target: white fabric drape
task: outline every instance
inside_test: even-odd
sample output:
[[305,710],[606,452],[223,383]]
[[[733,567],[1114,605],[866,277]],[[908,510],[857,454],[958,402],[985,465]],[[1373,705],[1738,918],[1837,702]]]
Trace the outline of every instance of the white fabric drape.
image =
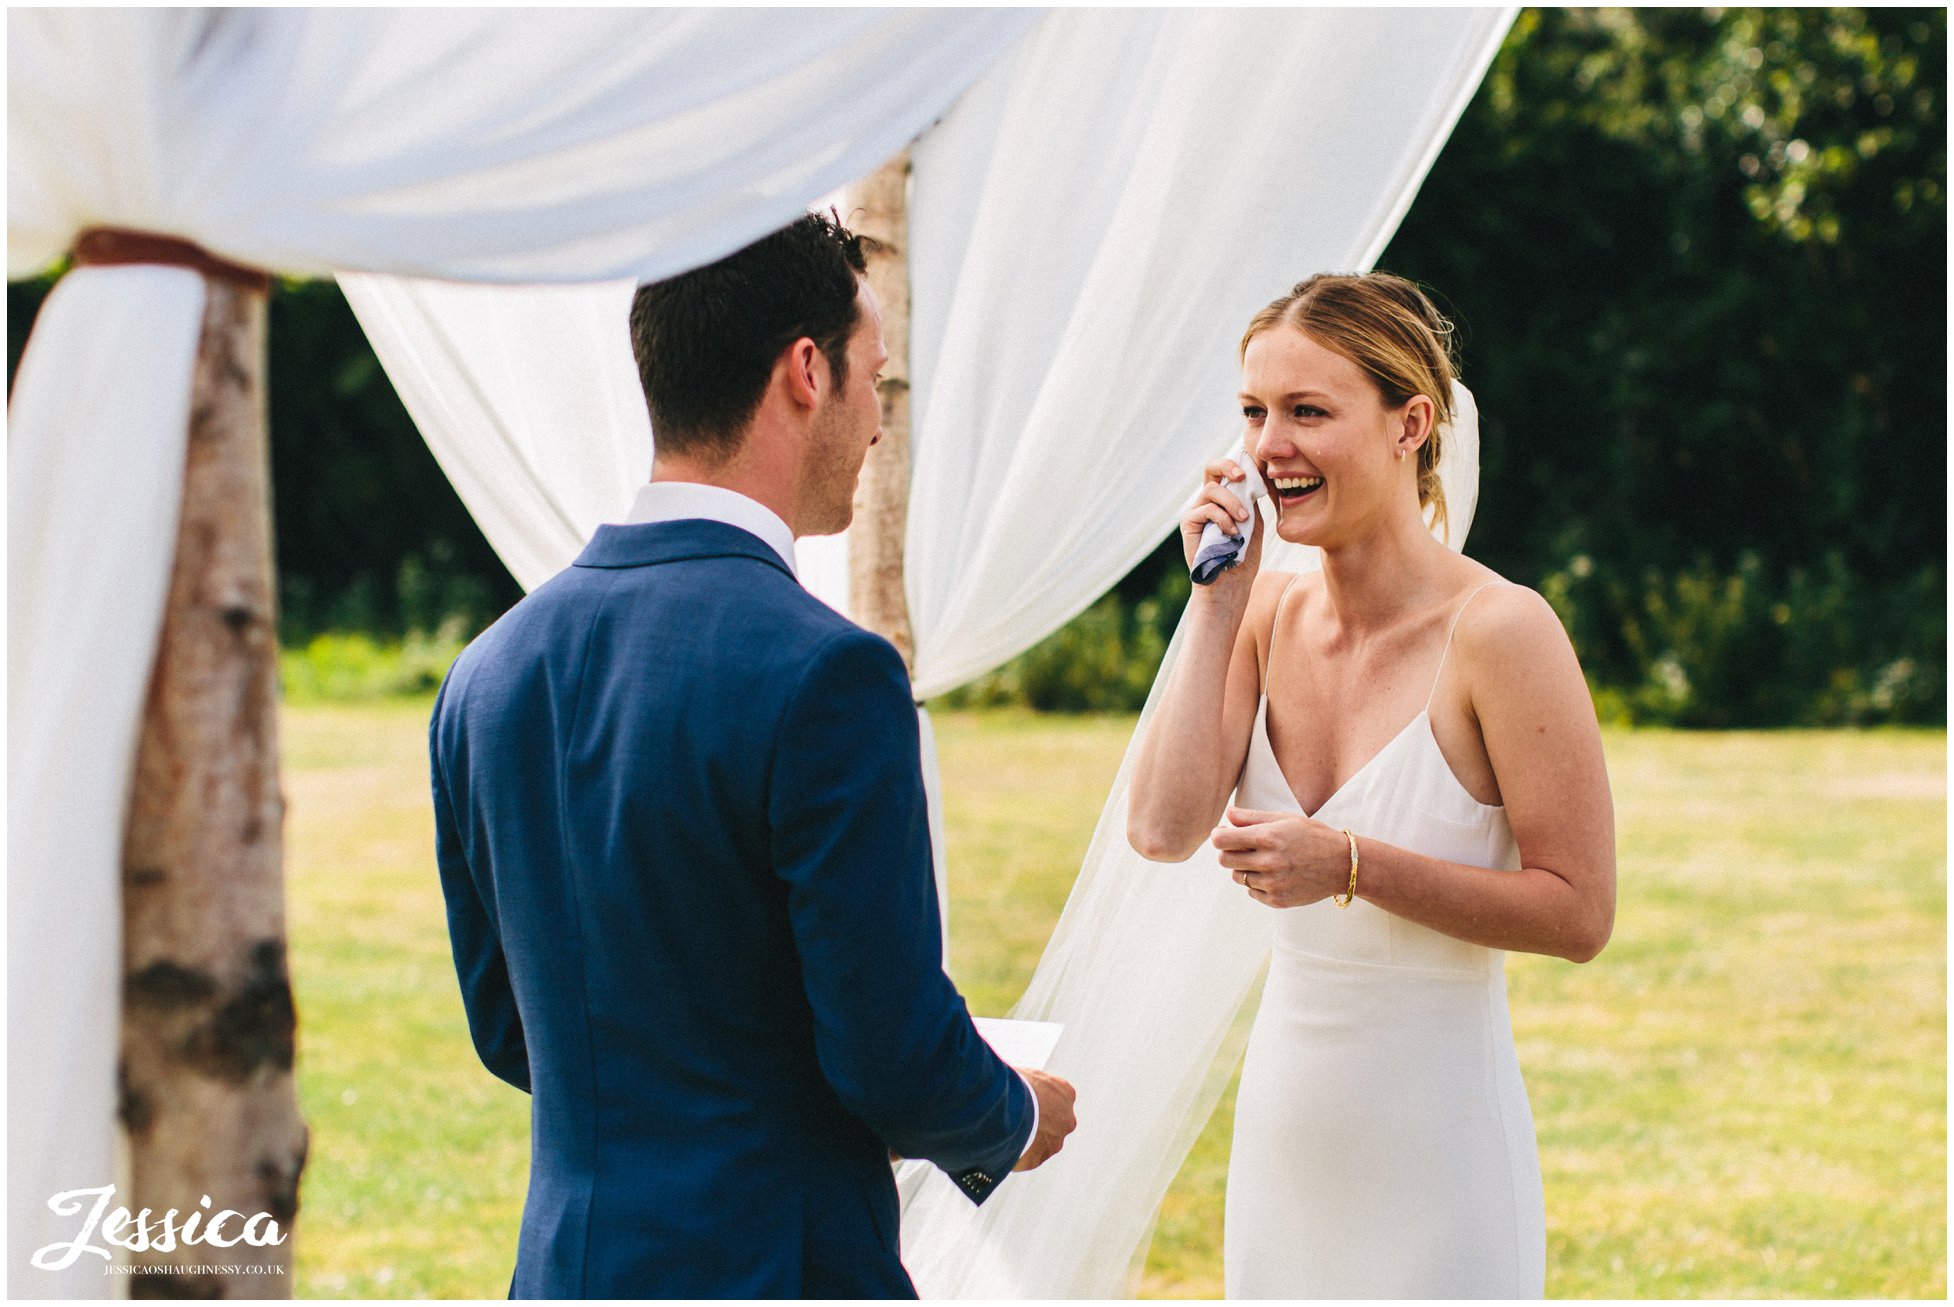
[[[1053,14],[915,146],[911,206],[913,476],[907,563],[920,695],[945,691],[1030,646],[1091,602],[1165,536],[1200,464],[1237,438],[1235,336],[1255,309],[1313,270],[1367,268],[1381,251],[1511,23],[1511,11],[1069,11]],[[1063,922],[1018,1013],[1068,1022],[1056,1068],[1082,1084],[1082,1131],[1053,1168],[1014,1180],[979,1213],[927,1171],[909,1177],[904,1249],[925,1295],[1117,1295],[1156,1205],[1226,1076],[1225,1032],[1260,964],[1259,919],[1186,868],[1154,868],[1124,850],[1124,771]],[[414,390],[381,303],[410,300],[423,328],[460,340],[493,311],[508,342],[526,332],[519,310],[426,283],[341,277],[349,297],[404,396]],[[488,537],[505,558],[531,557],[546,489],[504,487],[509,503],[470,493],[451,470]],[[611,349],[526,380],[540,395],[623,390],[629,364]],[[438,438],[439,410],[408,403],[436,448],[453,443],[464,460],[490,460],[525,436]],[[575,533],[548,526],[556,554],[535,580],[566,564],[604,513],[596,506]],[[581,292],[586,311],[623,337],[622,288]],[[616,432],[586,431],[578,438],[600,459],[619,444]],[[1458,534],[1471,516],[1463,484],[1452,500]],[[640,411],[624,444],[648,438]],[[456,353],[471,374],[489,364]],[[1173,1005],[1191,981],[1198,999]]]
[[[184,237],[236,262],[293,274],[349,269],[501,282],[660,277],[715,258],[786,222],[814,198],[870,170],[922,130],[1038,17],[1029,10],[66,10],[8,12],[9,275],[42,269],[86,226],[117,226]],[[47,1208],[54,1192],[110,1182],[120,962],[119,853],[129,769],[175,536],[190,361],[203,300],[190,275],[127,267],[79,273],[46,302],[15,383],[10,410],[10,989],[13,1164],[9,1168],[10,1291],[23,1296],[102,1296],[106,1284],[97,1264],[52,1274],[30,1268],[27,1253],[76,1232]],[[542,444],[501,450],[505,475],[550,478],[567,504],[608,472],[570,472]]]
[[[1466,12],[1106,12],[1048,19],[1033,53],[986,83],[968,111],[919,149],[914,210],[918,480],[910,586],[930,693],[1030,645],[1086,604],[1163,534],[1195,463],[1224,446],[1233,323],[1299,275],[1374,258],[1497,41],[1504,19]],[[183,235],[237,261],[294,273],[349,269],[485,281],[659,277],[734,249],[885,158],[938,115],[1037,15],[962,11],[154,11],[16,11],[9,14],[9,271],[44,267],[84,225],[113,225]],[[174,530],[188,364],[165,357],[193,339],[201,298],[168,288],[186,275],[127,269],[89,273],[45,307],[14,392],[10,441],[13,676],[10,980],[15,996],[46,996],[32,1027],[68,1037],[13,1046],[14,1119],[66,1151],[15,1153],[8,1234],[17,1251],[71,1233],[45,1209],[49,1194],[108,1174],[107,1094],[113,1078],[119,933],[115,889],[123,795]],[[524,427],[486,479],[548,478],[555,533],[604,498],[603,471],[564,472],[563,450]],[[1104,366],[1118,349],[1149,355],[1163,374],[1148,405],[1108,389],[1155,380],[1117,359],[1097,391],[1059,373]],[[1102,487],[1113,512],[1072,511],[1087,528],[1049,538],[1055,484]],[[101,1293],[99,1273],[57,1281],[16,1257],[9,1287],[30,1295]],[[431,386],[471,422],[498,403],[470,358],[477,397]],[[580,398],[592,424],[618,416],[617,389]],[[611,433],[594,467],[630,467],[637,457]],[[1341,78],[1355,102],[1320,102],[1307,88]],[[72,554],[60,570],[26,580],[23,562]],[[976,307],[994,275],[1006,281],[989,322]],[[26,787],[28,773],[82,778],[58,791]],[[101,917],[47,907],[62,900],[103,905]],[[1328,144],[1317,154],[1288,154],[1299,138]],[[512,358],[542,357],[511,334]]]
[[655,277],[713,260],[789,220],[801,206],[890,157],[927,125],[1037,16],[1034,12],[898,9],[310,9],[9,11],[9,275],[33,273],[61,255],[81,227],[118,226],[182,235],[239,264],[317,276],[350,269],[483,281],[572,281]]
[[[1056,13],[918,144],[911,224],[917,434],[907,561],[922,693],[942,691],[1019,651],[1075,613],[1159,542],[1198,477],[1198,465],[1238,438],[1236,339],[1252,313],[1309,272],[1371,267],[1503,40],[1511,10]],[[1066,1024],[1051,1067],[1078,1085],[1081,1127],[1054,1164],[1010,1182],[976,1210],[939,1174],[913,1166],[904,1177],[904,1257],[924,1297],[1117,1297],[1128,1289],[1161,1198],[1225,1084],[1243,1001],[1262,966],[1270,920],[1205,856],[1172,868],[1141,860],[1125,841],[1128,759],[1116,783],[1061,921],[1015,1016]],[[1462,430],[1444,460],[1454,548],[1463,541],[1476,498],[1477,448],[1470,396],[1461,390]],[[1301,570],[1315,561],[1273,540],[1263,565]],[[1053,130],[1086,120],[1098,131]]]
[[[113,1182],[120,969],[122,815],[131,788],[139,721],[164,607],[183,482],[191,377],[205,295],[202,276],[177,269],[76,270],[51,291],[34,349],[23,355],[10,404],[8,642],[9,649],[8,1144],[10,1191],[10,1289],[45,1296],[59,1277],[78,1295],[105,1296],[100,1264],[59,1275],[25,1269],[33,1251],[79,1232],[73,1220],[52,1223],[46,1202],[58,1191]],[[114,353],[92,348],[98,334],[125,343]],[[68,506],[64,514],[45,512],[49,500]]]
[[[1160,542],[1194,465],[1233,440],[1234,326],[1307,272],[1368,266],[1384,246],[1511,21],[1507,10],[1094,11],[1058,11],[915,145],[910,209],[912,482],[906,564],[919,698],[941,694],[1010,658],[1072,618]],[[621,396],[637,387],[623,327],[629,284],[504,293],[386,276],[341,275],[341,284],[407,406],[490,541],[526,587],[561,569],[644,477],[605,492],[587,477],[573,491],[547,476],[511,481],[509,450],[550,448],[563,466],[615,467],[620,450],[642,450],[628,465],[648,466],[649,421]],[[801,542],[809,589],[846,611],[846,542]],[[595,425],[588,396],[602,394],[622,427]],[[597,340],[580,355],[558,344]]]
[[404,404],[446,475],[518,583],[529,591],[568,565],[602,522],[622,520],[637,489],[649,479],[653,443],[626,325],[634,284],[627,280],[589,285],[500,287],[342,273],[339,282]]
[[906,563],[922,696],[938,694],[1012,657],[1070,619],[1160,543],[1200,459],[1217,455],[1237,434],[1235,338],[1252,313],[1308,273],[1369,267],[1384,247],[1511,22],[1497,10],[1315,10],[1058,12],[917,145],[911,217],[914,381],[918,431]]

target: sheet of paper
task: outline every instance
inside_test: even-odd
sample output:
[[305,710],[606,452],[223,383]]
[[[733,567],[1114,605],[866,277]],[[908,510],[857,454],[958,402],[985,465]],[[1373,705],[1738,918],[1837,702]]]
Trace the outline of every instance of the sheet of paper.
[[1060,1023],[977,1017],[973,1019],[979,1033],[1006,1063],[1019,1068],[1043,1069],[1055,1048],[1064,1026]]

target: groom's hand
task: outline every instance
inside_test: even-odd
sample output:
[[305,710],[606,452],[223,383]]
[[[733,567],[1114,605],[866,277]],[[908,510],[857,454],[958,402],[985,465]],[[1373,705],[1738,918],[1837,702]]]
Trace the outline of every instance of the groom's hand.
[[1068,1081],[1035,1069],[1018,1069],[1032,1089],[1037,1100],[1038,1122],[1036,1134],[1013,1170],[1026,1171],[1035,1169],[1061,1150],[1064,1140],[1076,1127],[1074,1108],[1076,1090]]

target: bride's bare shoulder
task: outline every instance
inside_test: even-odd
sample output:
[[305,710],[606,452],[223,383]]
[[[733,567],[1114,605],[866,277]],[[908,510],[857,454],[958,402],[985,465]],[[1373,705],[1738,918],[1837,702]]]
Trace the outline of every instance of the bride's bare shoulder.
[[1467,628],[1471,627],[1478,641],[1498,643],[1504,638],[1525,638],[1549,626],[1556,631],[1561,631],[1560,620],[1547,600],[1536,590],[1505,578],[1490,569],[1480,567],[1467,586],[1469,597],[1460,622],[1459,639],[1468,639]]
[[1459,618],[1455,639],[1458,655],[1482,675],[1496,679],[1518,675],[1522,680],[1544,666],[1572,664],[1572,646],[1566,631],[1551,604],[1537,591],[1487,571],[1484,579],[1474,583],[1484,589],[1472,594]]
[[1253,586],[1251,603],[1267,603],[1272,605],[1294,587],[1299,595],[1309,588],[1321,584],[1321,571],[1298,572],[1274,570],[1264,570],[1258,573]]
[[1257,632],[1258,638],[1265,638],[1279,609],[1293,592],[1296,597],[1302,596],[1310,587],[1320,585],[1321,579],[1319,572],[1304,573],[1264,570],[1258,573],[1253,584],[1248,610],[1245,615],[1245,624]]

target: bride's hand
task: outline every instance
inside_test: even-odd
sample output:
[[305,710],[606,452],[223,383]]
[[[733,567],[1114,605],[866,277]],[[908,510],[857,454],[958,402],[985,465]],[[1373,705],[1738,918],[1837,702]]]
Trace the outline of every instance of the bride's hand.
[[[1246,473],[1232,460],[1223,458],[1206,465],[1200,494],[1180,521],[1185,563],[1191,569],[1198,551],[1203,530],[1211,522],[1231,536],[1238,536],[1250,510],[1239,492]],[[1240,563],[1214,581],[1213,589],[1226,585],[1240,587],[1240,593],[1246,594],[1258,569],[1265,531],[1256,531]]]
[[1211,843],[1220,853],[1219,862],[1259,903],[1278,908],[1303,906],[1347,890],[1349,865],[1348,841],[1340,830],[1298,814],[1249,810],[1230,805],[1225,822],[1211,834]]

